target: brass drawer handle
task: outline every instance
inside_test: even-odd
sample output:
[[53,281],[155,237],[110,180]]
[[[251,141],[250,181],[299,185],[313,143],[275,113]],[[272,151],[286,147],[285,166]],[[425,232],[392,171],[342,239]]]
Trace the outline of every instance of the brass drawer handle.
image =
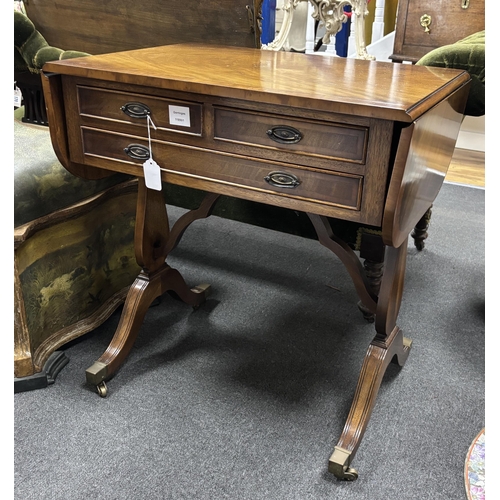
[[469,0],[462,0],[462,1],[461,5],[462,9],[467,9],[469,6],[469,2],[470,4]]
[[142,103],[138,102],[131,102],[124,105],[120,108],[125,114],[132,118],[147,118],[147,116],[151,114],[150,108],[146,105]]
[[130,158],[138,160],[146,160],[150,158],[150,152],[148,148],[139,144],[131,144],[125,148],[124,147],[124,151]]
[[283,172],[276,171],[274,172],[270,172],[264,179],[266,182],[275,187],[284,188],[294,188],[301,184],[300,180],[295,176],[295,175]]
[[276,142],[283,144],[294,144],[299,142],[303,137],[302,133],[298,130],[292,127],[284,125],[279,125],[271,128],[267,130],[267,134],[270,138]]
[[430,33],[430,29],[429,26],[431,25],[432,21],[431,15],[425,14],[420,17],[420,25],[424,28],[424,32],[429,33]]

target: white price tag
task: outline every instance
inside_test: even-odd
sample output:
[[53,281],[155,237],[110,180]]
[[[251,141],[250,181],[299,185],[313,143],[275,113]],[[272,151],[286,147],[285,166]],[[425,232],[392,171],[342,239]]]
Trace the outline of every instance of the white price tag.
[[143,166],[145,183],[147,187],[154,190],[160,191],[162,190],[161,175],[161,171],[159,166],[154,160],[150,158],[144,162]]

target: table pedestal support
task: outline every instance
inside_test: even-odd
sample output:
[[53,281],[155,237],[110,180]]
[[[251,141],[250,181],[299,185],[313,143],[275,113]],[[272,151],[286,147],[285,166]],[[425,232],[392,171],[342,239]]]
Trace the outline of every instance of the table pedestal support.
[[350,465],[359,446],[369,421],[382,380],[388,366],[391,362],[396,363],[401,367],[406,363],[411,347],[411,340],[404,337],[396,322],[401,303],[406,263],[408,238],[398,248],[386,247],[384,266],[384,272],[377,304],[375,320],[376,335],[369,347],[365,356],[351,408],[341,436],[329,461],[329,469],[338,479],[353,480],[357,478],[357,472]]
[[[398,248],[386,247],[383,275],[378,296],[375,292],[357,255],[345,242],[335,236],[326,217],[308,214],[316,230],[320,243],[336,254],[345,266],[351,277],[360,299],[368,311],[375,314],[376,335],[369,347],[365,356],[351,408],[341,436],[329,461],[329,471],[339,479],[353,480],[358,477],[357,471],[350,466],[368,424],[383,377],[390,362],[395,362],[403,366],[408,356],[412,341],[404,338],[396,322],[401,302],[407,254],[407,240]],[[135,241],[137,261],[143,270],[129,290],[116,332],[104,354],[86,371],[87,382],[95,386],[99,395],[103,397],[107,395],[106,381],[114,375],[131,350],[147,311],[154,299],[169,291],[191,306],[197,307],[205,300],[209,290],[209,284],[189,288],[179,272],[165,263],[167,255],[177,244],[188,226],[196,220],[209,216],[219,196],[215,194],[208,194],[198,209],[190,211],[180,217],[170,232],[165,204],[161,192],[148,190],[140,178],[137,207]]]
[[380,285],[380,293],[376,295],[357,256],[350,247],[334,235],[327,218],[312,214],[308,214],[314,226],[321,244],[328,248],[340,258],[352,278],[356,290],[367,312],[375,313],[376,335],[369,347],[364,359],[354,397],[342,434],[329,461],[329,471],[339,479],[354,480],[358,477],[357,471],[350,466],[368,424],[383,377],[389,364],[393,362],[402,367],[405,363],[411,347],[411,340],[405,338],[396,323],[401,303],[406,264],[408,238],[398,248],[386,247],[384,255],[383,273]]
[[153,300],[168,291],[195,308],[204,302],[209,292],[210,286],[205,284],[190,289],[179,272],[165,263],[167,255],[177,244],[188,225],[195,220],[209,215],[218,197],[217,195],[208,195],[198,210],[191,211],[180,219],[170,232],[166,208],[162,192],[147,189],[144,183],[144,179],[140,178],[139,183],[135,231],[135,251],[138,264],[142,267],[142,271],[129,290],[117,329],[108,347],[101,357],[90,367],[86,370],[86,379],[88,383],[95,386],[99,395],[104,398],[108,392],[106,381],[112,377],[119,368],[131,350],[147,311]]

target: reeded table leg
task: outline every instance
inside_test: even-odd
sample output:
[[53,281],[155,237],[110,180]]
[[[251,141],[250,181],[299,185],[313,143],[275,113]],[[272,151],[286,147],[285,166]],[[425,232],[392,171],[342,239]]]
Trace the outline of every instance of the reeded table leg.
[[165,203],[161,192],[147,189],[143,179],[139,179],[139,185],[135,232],[135,251],[138,264],[142,267],[142,271],[129,290],[118,326],[109,346],[100,358],[86,370],[86,381],[95,386],[99,395],[103,397],[107,395],[106,381],[117,371],[129,353],[134,343],[147,311],[153,300],[167,291],[172,291],[183,301],[195,307],[205,301],[209,291],[209,285],[201,285],[192,289],[188,287],[179,272],[167,265],[165,261],[169,251],[179,240],[186,227],[197,218],[206,216],[215,202],[214,197],[209,197],[200,210],[180,224],[180,229],[174,232],[174,243],[169,239],[170,233]]
[[178,271],[165,264],[162,268],[152,274],[141,273],[131,287],[127,296],[117,329],[108,347],[102,356],[90,367],[86,371],[86,381],[95,386],[99,395],[103,397],[107,396],[107,387],[105,383],[119,368],[129,353],[136,339],[146,313],[153,300],[167,291],[173,291],[186,303],[195,307],[205,301],[209,291],[209,285],[201,285],[192,289],[189,288]]
[[403,366],[409,354],[411,346],[411,341],[403,337],[402,332],[396,324],[397,317],[401,303],[405,271],[407,248],[407,239],[399,248],[387,247],[384,266],[386,270],[382,279],[380,294],[378,298],[375,323],[377,334],[371,343],[365,356],[352,405],[341,436],[329,461],[329,469],[338,479],[353,480],[358,477],[356,470],[350,467],[352,461],[367,427],[384,374],[390,362],[395,362]]
[[355,480],[358,476],[357,471],[350,466],[368,424],[383,377],[390,362],[395,362],[403,366],[409,354],[411,340],[404,338],[396,322],[401,303],[406,265],[408,237],[398,248],[385,247],[384,254],[383,273],[378,297],[367,276],[366,272],[353,250],[344,242],[334,235],[327,218],[312,214],[308,215],[314,226],[320,242],[338,256],[345,266],[351,277],[356,290],[367,312],[375,315],[376,336],[371,343],[365,356],[352,405],[341,436],[329,461],[329,469],[338,479]]
[[334,474],[338,479],[353,480],[358,477],[357,471],[350,467],[351,462],[364,434],[373,409],[380,385],[388,365],[391,361],[403,366],[408,356],[412,341],[403,337],[402,331],[397,326],[386,341],[385,346],[377,345],[376,339],[371,343],[365,356],[352,405],[341,437],[329,461],[329,471]]

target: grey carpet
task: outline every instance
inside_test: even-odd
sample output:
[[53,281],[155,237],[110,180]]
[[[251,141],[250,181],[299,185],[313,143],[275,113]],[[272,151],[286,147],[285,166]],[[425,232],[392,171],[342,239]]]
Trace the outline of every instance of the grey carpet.
[[[118,312],[94,332],[66,347],[70,362],[47,389],[15,394],[15,498],[21,500],[132,500],[181,499],[296,500],[318,499],[388,500],[446,500],[465,499],[464,464],[469,445],[484,425],[484,306],[484,190],[445,184],[436,201],[426,248],[418,253],[410,242],[404,298],[398,324],[413,341],[413,349],[403,370],[390,366],[380,390],[374,412],[353,464],[360,476],[354,483],[339,482],[327,470],[327,461],[341,433],[350,405],[364,355],[375,329],[361,318],[353,286],[338,260],[317,242],[214,218],[194,223],[169,259],[191,285],[208,282],[213,287],[210,298],[197,312],[168,295],[148,312],[133,351],[109,385],[109,396],[103,400],[85,382],[85,370],[105,351],[119,319]],[[171,208],[173,218],[182,212]]]

